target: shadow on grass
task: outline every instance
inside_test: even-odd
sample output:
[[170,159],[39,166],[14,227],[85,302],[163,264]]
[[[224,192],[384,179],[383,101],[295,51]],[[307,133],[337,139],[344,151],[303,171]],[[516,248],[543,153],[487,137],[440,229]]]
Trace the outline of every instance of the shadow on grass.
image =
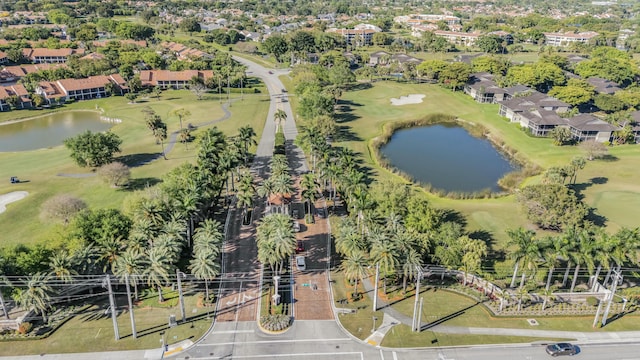
[[128,186],[121,189],[124,191],[135,191],[154,186],[162,181],[158,178],[137,178],[135,179],[131,179]]
[[129,167],[136,167],[144,165],[149,163],[163,156],[161,153],[152,153],[154,154],[146,153],[141,153],[139,154],[133,154],[121,156],[114,159],[116,161],[122,162]]
[[476,303],[453,313],[445,316],[435,321],[422,326],[420,330],[421,331],[427,330],[443,323],[450,320],[465,314],[467,310],[469,310],[481,304],[481,302],[476,302]]

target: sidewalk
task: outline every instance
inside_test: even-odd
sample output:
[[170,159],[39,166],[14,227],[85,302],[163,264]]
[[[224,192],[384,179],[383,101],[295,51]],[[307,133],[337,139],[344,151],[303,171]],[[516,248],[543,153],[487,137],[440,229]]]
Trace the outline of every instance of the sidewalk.
[[[487,328],[437,325],[430,327],[424,323],[421,326],[423,330],[427,327],[431,331],[438,333],[480,335],[509,336],[537,337],[544,338],[557,338],[574,339],[579,342],[599,343],[626,342],[640,342],[640,331],[606,332],[588,332],[566,331],[523,329],[501,328]],[[412,322],[412,318],[399,312],[391,307],[382,299],[378,296],[378,310],[385,312],[385,320],[388,316],[398,322],[411,326]],[[366,292],[370,297],[373,296],[374,288],[369,278],[364,278],[363,283]],[[383,340],[379,335],[387,332],[390,327],[375,332],[381,332],[377,336],[371,335],[366,341],[374,345],[373,343],[369,342],[370,339],[378,344]]]

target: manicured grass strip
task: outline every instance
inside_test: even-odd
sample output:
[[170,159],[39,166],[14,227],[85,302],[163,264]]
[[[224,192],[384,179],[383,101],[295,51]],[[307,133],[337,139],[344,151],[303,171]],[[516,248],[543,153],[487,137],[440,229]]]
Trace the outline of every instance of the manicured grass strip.
[[402,324],[393,327],[387,334],[381,344],[381,346],[386,347],[410,348],[425,347],[455,346],[466,345],[495,344],[522,343],[531,343],[536,342],[541,343],[547,343],[563,341],[571,341],[572,339],[528,337],[464,334],[439,333],[431,331],[424,331],[419,333],[411,331],[410,326]]
[[[85,352],[130,350],[139,349],[160,348],[161,332],[165,331],[165,340],[169,345],[187,339],[194,341],[201,337],[210,327],[212,318],[207,319],[207,308],[196,307],[198,295],[185,296],[185,307],[189,321],[182,324],[178,307],[161,308],[148,306],[136,307],[134,312],[138,337],[135,341],[131,335],[131,328],[129,314],[125,309],[126,300],[123,296],[118,297],[118,306],[121,311],[117,318],[121,340],[115,341],[110,313],[106,312],[108,302],[106,298],[98,305],[94,305],[85,312],[74,317],[47,338],[40,340],[12,341],[0,342],[0,355],[5,356],[13,356],[35,354],[70,353]],[[173,328],[167,327],[170,314],[176,315],[179,325]],[[154,305],[158,305],[156,296]]]

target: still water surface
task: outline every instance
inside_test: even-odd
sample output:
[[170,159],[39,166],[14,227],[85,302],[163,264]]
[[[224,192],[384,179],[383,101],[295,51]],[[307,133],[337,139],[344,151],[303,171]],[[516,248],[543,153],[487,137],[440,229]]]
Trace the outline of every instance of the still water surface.
[[500,191],[497,181],[507,173],[518,170],[518,165],[509,161],[505,156],[494,148],[488,140],[473,137],[463,128],[456,125],[446,124],[438,124],[396,131],[388,143],[381,148],[381,153],[387,158],[391,165],[412,177],[415,181],[431,185],[435,188],[447,191],[472,192],[488,189],[495,191]]
[[19,151],[33,150],[61,145],[65,139],[75,136],[88,130],[95,132],[100,132],[105,131],[112,127],[114,123],[104,121],[100,120],[100,113],[89,111],[73,111],[71,112],[56,113],[33,119],[4,125],[0,125],[0,152]]

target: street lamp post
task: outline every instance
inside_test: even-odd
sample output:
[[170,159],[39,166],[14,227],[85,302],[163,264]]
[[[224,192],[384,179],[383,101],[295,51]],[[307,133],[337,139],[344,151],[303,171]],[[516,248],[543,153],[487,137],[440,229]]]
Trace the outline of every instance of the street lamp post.
[[182,277],[186,278],[186,274],[176,269],[176,274],[178,291],[182,322],[184,322],[186,319],[185,307],[181,283],[181,277]]
[[378,288],[379,276],[379,263],[376,263],[375,281],[374,286],[374,294],[373,303],[373,310],[374,312],[377,311]]
[[379,319],[375,316],[373,316],[373,323],[371,332],[373,333],[374,332],[376,327],[375,327],[377,319]]

